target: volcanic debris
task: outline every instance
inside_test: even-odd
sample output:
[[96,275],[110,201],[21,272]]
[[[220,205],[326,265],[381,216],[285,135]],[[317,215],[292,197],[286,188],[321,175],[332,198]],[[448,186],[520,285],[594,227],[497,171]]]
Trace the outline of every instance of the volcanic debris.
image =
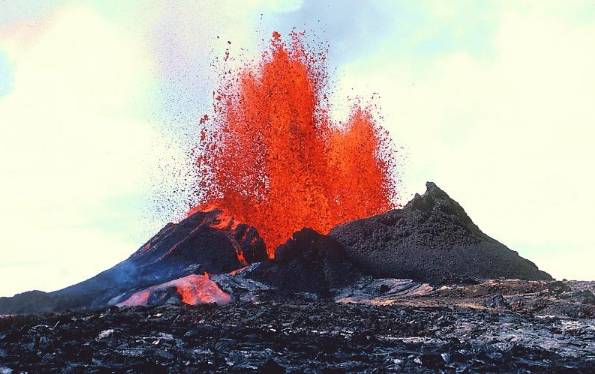
[[[499,309],[469,308],[470,303],[479,305],[484,296],[473,297],[495,287],[513,305],[518,305],[513,299],[525,291],[526,306],[558,296],[547,288],[548,282],[521,281],[515,282],[492,281],[483,285],[465,285],[443,290],[431,299],[441,303],[433,307],[423,306],[429,298],[404,300],[404,305],[345,304],[326,301],[305,302],[295,298],[262,299],[260,303],[237,303],[220,306],[206,305],[167,305],[154,307],[120,308],[0,318],[0,372],[129,372],[133,373],[222,372],[246,373],[271,372],[335,373],[352,372],[464,373],[487,372],[541,373],[558,372],[592,373],[595,368],[595,327],[592,319],[570,317],[545,309],[542,315],[522,309],[512,312]],[[581,287],[594,288],[592,281],[590,285],[566,283],[572,288],[559,296]]]
[[248,277],[270,284],[284,291],[297,292],[311,292],[319,294],[327,294],[332,290],[355,282],[362,275],[347,257],[343,245],[334,239],[316,232],[308,227],[293,234],[292,238],[276,249],[274,260],[261,263],[250,272]]

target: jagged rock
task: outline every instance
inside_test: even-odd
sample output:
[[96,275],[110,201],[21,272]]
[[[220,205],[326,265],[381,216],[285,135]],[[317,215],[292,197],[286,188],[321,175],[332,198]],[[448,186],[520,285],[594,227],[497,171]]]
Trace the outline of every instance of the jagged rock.
[[331,289],[343,286],[358,279],[361,275],[357,269],[346,256],[344,247],[333,238],[323,235],[309,228],[305,228],[293,234],[292,238],[277,248],[274,260],[261,263],[251,271],[248,277],[274,286],[284,291],[299,292],[328,293]]
[[349,257],[366,271],[376,276],[413,279],[419,281],[437,283],[458,282],[466,279],[515,278],[531,280],[551,279],[550,275],[538,269],[536,265],[482,232],[472,221],[461,206],[433,183],[428,182],[426,192],[421,196],[417,194],[403,209],[396,209],[380,215],[339,225],[328,234],[343,244]]
[[[264,243],[254,228],[244,224],[236,224],[219,210],[212,210],[207,212],[198,212],[176,224],[170,223],[127,259],[113,267],[85,281],[54,292],[46,293],[38,291],[27,292],[10,298],[0,298],[0,314],[9,314],[62,311],[68,309],[105,307],[114,298],[128,296],[139,290],[196,273],[225,273],[242,267],[252,262],[261,261],[267,257]],[[162,290],[152,296],[155,303],[169,301],[171,295],[164,295]]]
[[548,289],[547,289],[549,293],[557,295],[570,290],[570,287],[565,282],[561,281],[555,281],[548,284]]
[[76,372],[105,373],[109,372],[236,373],[276,372],[301,373],[335,372],[474,373],[592,373],[595,366],[595,329],[592,317],[569,316],[560,309],[544,310],[544,314],[481,308],[485,295],[495,289],[507,297],[520,294],[528,300],[547,299],[548,303],[566,303],[566,296],[581,289],[595,290],[595,282],[567,282],[570,291],[557,295],[547,294],[547,281],[507,281],[494,280],[477,285],[455,285],[441,287],[442,293],[409,297],[397,304],[357,303],[337,303],[330,299],[320,299],[314,302],[302,300],[296,295],[272,295],[274,299],[263,299],[258,303],[236,303],[224,305],[170,305],[136,308],[118,308],[39,315],[0,317],[0,367],[15,373]]
[[503,295],[498,293],[494,295],[490,296],[485,299],[484,304],[486,307],[499,309],[503,309],[508,307],[508,304],[504,298]]
[[593,305],[595,305],[595,296],[592,291],[588,290],[581,290],[583,291],[579,291],[572,295],[572,296],[582,304]]

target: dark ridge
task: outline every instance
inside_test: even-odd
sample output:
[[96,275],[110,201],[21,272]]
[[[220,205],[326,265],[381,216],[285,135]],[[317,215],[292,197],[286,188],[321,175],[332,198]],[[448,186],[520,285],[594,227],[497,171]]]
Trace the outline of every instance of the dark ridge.
[[198,212],[176,224],[169,223],[127,259],[111,268],[85,281],[54,292],[32,291],[10,297],[0,298],[0,314],[15,314],[41,312],[51,312],[82,308],[96,308],[106,306],[114,297],[185,276],[194,273],[226,273],[247,265],[238,259],[239,251],[248,262],[261,261],[267,257],[264,243],[254,228],[241,224],[235,227],[231,225],[221,228],[224,217],[219,209],[206,212]]
[[396,209],[380,215],[339,225],[328,234],[343,244],[349,257],[364,270],[376,276],[414,279],[419,281],[435,283],[457,282],[501,277],[531,280],[552,279],[550,275],[538,269],[536,265],[482,232],[473,222],[461,206],[432,182],[427,182],[424,195],[417,194],[403,209]]
[[305,228],[293,234],[292,238],[277,248],[274,260],[261,263],[255,269],[250,272],[249,277],[277,287],[280,291],[295,292],[310,292],[322,294],[328,294],[331,289],[342,287],[354,281],[360,277],[360,273],[347,257],[343,246],[333,238],[323,235],[309,228]]

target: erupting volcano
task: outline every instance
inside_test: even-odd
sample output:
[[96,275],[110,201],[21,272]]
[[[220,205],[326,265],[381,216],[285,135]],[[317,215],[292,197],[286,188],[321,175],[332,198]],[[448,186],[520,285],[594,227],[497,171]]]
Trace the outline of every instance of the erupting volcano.
[[[2,236],[4,252],[20,252],[0,263],[4,289],[26,287],[18,281],[26,271],[27,282],[66,272],[78,265],[75,259],[92,252],[110,261],[132,237],[161,221],[161,228],[120,262],[79,282],[51,292],[33,290],[0,299],[0,373],[595,373],[595,281],[555,280],[523,254],[536,253],[527,244],[548,244],[545,236],[531,237],[540,220],[516,226],[520,254],[484,232],[456,199],[469,190],[473,201],[506,199],[509,201],[491,213],[477,203],[473,208],[503,221],[501,228],[510,227],[521,210],[532,205],[514,203],[540,197],[523,194],[530,180],[502,180],[514,186],[503,194],[465,177],[461,182],[449,178],[453,196],[429,180],[407,203],[399,154],[384,125],[397,126],[381,116],[376,96],[338,98],[328,52],[337,42],[337,56],[358,61],[353,83],[391,77],[397,69],[402,87],[373,86],[384,96],[413,95],[407,112],[409,124],[424,132],[399,127],[400,141],[413,140],[426,156],[454,161],[449,164],[458,174],[492,159],[481,149],[499,124],[484,113],[520,124],[514,104],[468,117],[479,122],[456,125],[461,109],[440,103],[462,81],[472,78],[486,86],[472,102],[482,103],[524,88],[531,78],[493,85],[500,65],[519,69],[516,79],[526,73],[526,60],[510,58],[510,48],[495,48],[495,61],[469,57],[462,62],[472,68],[469,75],[452,56],[452,47],[431,56],[419,51],[432,47],[454,46],[458,52],[472,47],[439,32],[470,16],[452,18],[452,25],[428,5],[397,9],[390,2],[236,2],[219,6],[201,1],[127,8],[133,19],[111,6],[109,18],[98,4],[18,15],[21,6],[7,6],[18,17],[5,27],[3,2],[0,0],[0,71],[5,44],[16,79],[5,101],[0,91],[0,121],[29,129],[46,116],[44,127],[76,130],[74,136],[44,136],[43,149],[27,134],[7,132],[11,160]],[[213,74],[196,68],[207,59],[204,50],[221,45],[215,33],[250,40],[262,25],[337,30],[328,44],[295,32],[268,35],[249,59],[222,49],[212,62],[216,79],[205,95],[205,83]],[[30,204],[25,195],[40,184],[30,178],[31,148],[40,148],[54,168],[42,175],[52,192]],[[504,27],[512,14],[515,25],[523,20],[517,9],[499,9],[490,15],[490,28],[517,36]],[[428,127],[426,115],[414,111],[421,96],[428,111],[442,111],[443,124],[423,138]],[[51,171],[93,170],[106,186],[98,191],[84,177]],[[132,140],[98,147],[79,147],[93,137]],[[43,90],[29,83],[36,80],[65,82],[66,88],[47,87]],[[585,224],[582,215],[561,215],[571,229]],[[442,170],[443,162],[412,170],[420,178],[431,170]],[[59,46],[93,44],[88,52]],[[410,22],[411,14],[423,13],[423,22]],[[463,151],[443,155],[455,142]],[[94,58],[117,50],[117,59]],[[541,41],[529,35],[521,39],[527,45]],[[522,151],[533,139],[516,139]],[[189,103],[213,104],[203,112]],[[422,69],[410,69],[410,61],[423,61]],[[113,23],[112,9],[126,24]],[[387,56],[399,55],[399,61],[387,65]],[[81,275],[96,266],[85,261]],[[570,120],[582,124],[580,109]],[[449,131],[449,140],[431,138]],[[449,70],[434,69],[449,60]],[[431,90],[448,93],[432,99]]]
[[222,74],[219,88],[214,93],[214,116],[201,118],[200,155],[197,159],[197,167],[202,179],[199,186],[204,195],[203,201],[189,211],[189,215],[215,207],[223,210],[236,221],[245,223],[256,228],[266,243],[268,255],[273,258],[275,248],[290,238],[292,233],[308,226],[324,234],[337,224],[387,211],[394,206],[396,193],[395,156],[388,133],[375,120],[371,105],[355,104],[346,123],[335,123],[330,119],[329,88],[325,51],[307,47],[302,41],[303,34],[291,33],[289,43],[284,42],[279,33],[274,32],[269,49],[261,54],[260,60],[255,64],[247,64],[237,72]]

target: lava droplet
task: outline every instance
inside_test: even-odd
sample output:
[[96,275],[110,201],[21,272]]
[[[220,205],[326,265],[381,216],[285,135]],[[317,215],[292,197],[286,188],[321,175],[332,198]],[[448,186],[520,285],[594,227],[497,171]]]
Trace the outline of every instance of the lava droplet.
[[307,226],[324,234],[337,224],[383,212],[394,207],[396,193],[395,156],[389,134],[375,121],[371,105],[355,104],[346,123],[335,124],[330,118],[329,91],[325,51],[309,50],[302,41],[303,34],[291,33],[290,43],[285,43],[278,32],[274,32],[269,49],[262,54],[259,62],[255,65],[247,64],[237,72],[226,71],[220,78],[220,85],[214,96],[214,115],[200,122],[209,134],[201,133],[200,154],[197,160],[198,171],[202,178],[200,187],[206,199],[190,210],[188,214],[214,206],[221,208],[236,220],[256,227],[266,243],[269,256],[273,258],[275,248],[289,238],[293,232]]

